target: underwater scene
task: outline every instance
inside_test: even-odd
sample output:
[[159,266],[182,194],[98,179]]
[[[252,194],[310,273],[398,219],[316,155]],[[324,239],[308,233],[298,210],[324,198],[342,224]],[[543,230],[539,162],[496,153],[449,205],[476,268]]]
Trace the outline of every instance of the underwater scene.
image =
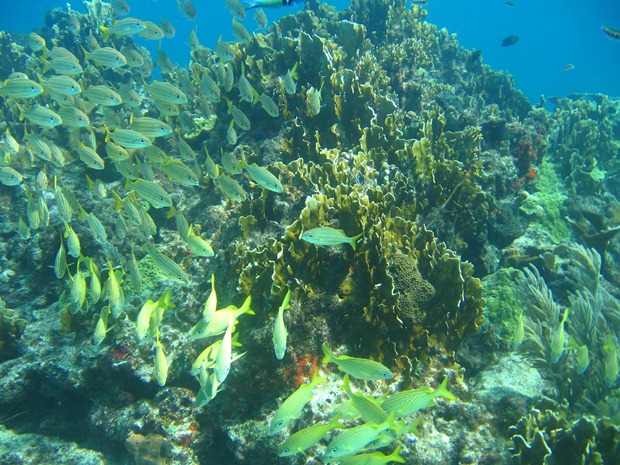
[[[489,65],[529,41],[522,29],[506,30],[490,48],[464,46],[449,25],[467,12],[432,16],[441,2],[410,0],[293,1],[289,0],[91,0],[67,3],[39,1],[11,5],[0,28],[0,465],[313,465],[620,464],[620,89],[618,85],[620,28],[617,4],[609,7],[609,23],[592,26],[592,44],[605,43],[598,50],[532,57],[530,81],[523,63],[514,65],[522,90],[509,72]],[[498,0],[493,8],[517,12],[522,3]],[[603,56],[610,62],[601,70],[591,64]],[[537,60],[547,61],[554,72],[536,66]],[[584,11],[584,25],[597,22]]]

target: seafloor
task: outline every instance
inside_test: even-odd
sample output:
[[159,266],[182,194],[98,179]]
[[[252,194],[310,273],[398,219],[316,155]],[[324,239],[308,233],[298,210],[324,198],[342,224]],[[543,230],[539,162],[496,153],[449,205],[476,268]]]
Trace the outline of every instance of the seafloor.
[[[69,9],[51,11],[36,33],[46,41],[42,50],[32,36],[0,32],[1,120],[3,145],[0,174],[0,464],[319,464],[334,433],[293,457],[278,458],[278,446],[294,432],[341,414],[340,430],[361,423],[342,387],[343,374],[334,363],[322,363],[322,343],[337,353],[383,362],[396,376],[386,380],[351,379],[352,387],[380,403],[394,393],[417,388],[428,396],[446,378],[455,400],[440,398],[402,419],[380,452],[398,451],[406,464],[619,464],[620,405],[618,348],[620,332],[620,119],[620,101],[601,94],[551,98],[533,107],[506,74],[490,70],[480,52],[462,49],[454,36],[426,22],[424,8],[398,0],[354,0],[344,12],[310,0],[301,12],[270,24],[264,32],[241,38],[214,51],[193,43],[191,66],[184,69],[153,56],[129,35],[113,34],[104,42],[100,25],[112,26],[116,12],[107,4],[94,0],[83,15]],[[270,432],[270,422],[282,402],[316,371],[327,379],[313,390],[300,416],[282,431]],[[210,319],[212,309],[237,310],[250,295],[252,312],[235,316],[210,338],[200,338],[195,325]],[[282,313],[288,334],[282,361],[275,358],[272,333],[279,306],[290,289],[292,305]],[[324,246],[300,239],[303,232],[319,227],[342,229],[340,245]],[[164,132],[137,142],[121,129],[156,130],[142,116],[159,119]],[[83,92],[70,93],[62,77],[74,56],[83,70],[72,75]],[[212,343],[212,357],[190,374],[195,358]],[[116,67],[104,46],[122,51],[128,62]],[[156,60],[163,80],[175,86],[153,86],[151,72]],[[100,96],[119,91],[124,103],[108,107]],[[44,85],[38,95],[29,96],[25,78]],[[220,386],[221,363],[233,358],[229,374]],[[76,120],[77,109],[88,117],[85,125]],[[58,126],[49,111],[64,118]]]

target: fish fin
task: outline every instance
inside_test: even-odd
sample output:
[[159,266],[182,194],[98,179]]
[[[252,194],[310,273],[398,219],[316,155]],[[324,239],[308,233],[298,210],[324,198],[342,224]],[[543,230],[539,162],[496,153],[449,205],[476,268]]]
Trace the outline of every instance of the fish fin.
[[362,237],[363,233],[363,232],[359,234],[350,238],[351,239],[350,243],[354,251],[356,251],[357,245],[358,240]]
[[449,391],[447,386],[448,384],[448,376],[446,376],[440,385],[435,392],[435,397],[443,397],[450,400],[456,400],[457,398],[456,396]]
[[102,32],[102,39],[105,43],[108,40],[111,33],[111,28],[101,25],[100,24],[100,29]]

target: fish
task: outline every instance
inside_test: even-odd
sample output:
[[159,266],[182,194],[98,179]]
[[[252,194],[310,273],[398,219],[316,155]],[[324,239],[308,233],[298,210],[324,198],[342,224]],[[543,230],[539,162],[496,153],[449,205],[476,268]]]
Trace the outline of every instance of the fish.
[[121,97],[118,92],[104,85],[92,85],[83,91],[83,96],[93,103],[103,106],[114,106],[119,105],[123,102]]
[[246,8],[246,10],[257,8],[275,8],[283,6],[289,6],[294,5],[299,2],[304,0],[251,0]]
[[51,128],[62,124],[62,118],[54,111],[46,107],[39,105],[31,107],[25,110],[18,105],[20,113],[20,120],[26,119],[31,123],[44,128]]
[[255,94],[258,95],[245,75],[245,67],[242,62],[242,69],[241,74],[239,78],[238,84],[239,92],[239,97],[240,99],[249,103],[254,103]]
[[229,199],[238,201],[242,201],[247,198],[247,194],[238,182],[228,176],[224,175],[220,175],[217,179],[217,183],[222,191]]
[[253,181],[262,187],[273,192],[282,193],[284,189],[279,179],[265,168],[254,164],[242,163],[242,167]]
[[198,339],[215,336],[224,332],[228,325],[228,321],[233,320],[235,325],[240,315],[245,314],[255,315],[255,312],[251,308],[251,296],[248,296],[241,307],[230,306],[223,309],[218,310],[213,313],[209,322],[202,319],[190,329],[189,336],[192,339]]
[[0,169],[0,183],[6,186],[16,186],[20,184],[23,180],[23,176],[18,171],[13,168],[9,166],[2,166]]
[[323,343],[322,348],[324,355],[323,363],[336,363],[340,370],[358,379],[371,380],[382,380],[391,379],[394,375],[387,367],[380,363],[369,359],[351,357],[344,355],[336,357]]
[[107,142],[105,146],[106,156],[115,162],[118,162],[129,159],[129,154],[127,150],[121,146],[115,143],[111,142]]
[[213,316],[217,309],[217,301],[218,303],[217,295],[215,287],[215,274],[212,274],[211,279],[211,291],[207,299],[203,308],[202,315],[202,321],[208,324]]
[[20,238],[20,239],[25,240],[24,241],[29,239],[31,235],[30,232],[30,228],[23,219],[23,218],[20,217],[18,221],[17,231]]
[[27,43],[28,47],[33,51],[36,52],[41,50],[45,48],[46,44],[46,42],[44,38],[37,34],[33,32],[31,32],[28,36]]
[[158,336],[156,340],[155,350],[154,365],[154,374],[156,379],[159,386],[162,387],[166,384],[169,366],[163,347]]
[[274,433],[283,429],[289,425],[293,421],[300,417],[305,405],[312,399],[312,390],[327,379],[318,375],[318,369],[315,369],[311,382],[300,386],[288,397],[283,402],[275,413],[270,423],[270,432]]
[[421,422],[422,417],[418,417],[413,421],[408,424],[402,421],[395,421],[394,426],[398,428],[395,430],[389,430],[381,433],[377,439],[373,441],[365,447],[365,451],[374,450],[389,446],[395,441],[399,439],[405,434],[412,433],[417,437],[421,436],[417,428]]
[[48,92],[59,95],[76,95],[82,93],[82,88],[78,82],[68,76],[60,75],[55,75],[46,80],[40,79],[42,87]]
[[161,18],[160,20],[160,24],[159,25],[164,34],[165,38],[174,38],[176,31],[175,27],[170,23],[170,21],[165,18]]
[[199,184],[198,177],[194,171],[187,167],[184,163],[179,160],[169,158],[166,162],[161,165],[162,171],[168,176],[170,180],[181,185],[188,186],[196,186]]
[[[133,249],[132,247],[131,255],[130,259],[127,264],[127,272],[131,280],[133,286],[135,290],[139,292],[141,288],[141,274],[137,260],[134,253]],[[122,220],[122,216],[120,216],[121,219],[124,223],[124,220]]]
[[515,35],[511,35],[506,37],[502,40],[501,45],[502,47],[506,47],[514,45],[519,41],[519,36]]
[[576,67],[573,64],[569,63],[562,67],[561,71],[565,72],[568,71],[572,70]]
[[205,145],[206,159],[205,164],[207,176],[208,175],[211,179],[216,180],[219,175],[219,168],[218,166],[213,160],[210,156],[207,150],[206,146]]
[[507,6],[512,7],[516,6],[515,5],[515,2],[509,0],[504,2]]
[[406,463],[406,460],[401,457],[400,454],[403,445],[399,445],[392,453],[388,455],[378,452],[359,454],[342,459],[341,465],[383,465],[391,462]]
[[123,290],[121,286],[122,282],[122,276],[117,275],[117,273],[109,259],[107,260],[108,268],[108,276],[103,291],[110,307],[114,318],[117,318],[123,310],[125,301]]
[[329,423],[318,423],[306,428],[300,430],[288,437],[278,448],[278,457],[284,457],[290,456],[301,453],[321,440],[330,432],[336,429],[340,428],[340,417],[337,413]]
[[620,366],[618,354],[618,347],[611,333],[609,334],[607,343],[603,347],[603,358],[604,374],[603,378],[606,386],[609,388],[614,385],[620,371]]
[[255,13],[253,17],[257,23],[259,29],[265,29],[268,23],[268,20],[266,15],[263,9],[262,8],[254,7],[256,8]]
[[167,73],[172,73],[174,70],[174,64],[172,61],[161,48],[158,51],[158,56],[157,63],[160,67],[162,72]]
[[228,125],[226,137],[227,137],[227,142],[232,145],[236,145],[237,144],[238,136],[236,131],[234,127],[234,120],[231,120],[230,124]]
[[278,310],[274,324],[272,341],[273,341],[275,355],[278,360],[282,360],[286,352],[287,336],[288,335],[283,316],[283,311],[290,308],[291,291],[288,290],[281,305]]
[[232,319],[228,321],[228,325],[219,348],[215,362],[215,366],[214,371],[216,375],[216,378],[219,383],[223,383],[229,374],[232,357],[232,332],[234,324]]
[[321,105],[321,94],[323,86],[325,81],[323,81],[318,91],[313,87],[309,88],[306,93],[307,101],[307,106],[311,114],[315,116],[320,113]]
[[93,339],[95,346],[99,346],[103,341],[108,331],[108,320],[110,312],[109,306],[104,306],[101,311],[94,330]]
[[562,318],[562,319],[557,328],[552,328],[550,332],[551,345],[550,350],[550,359],[551,363],[557,363],[560,359],[564,351],[565,347],[565,326],[569,313],[569,309],[566,309]]
[[233,104],[229,102],[229,107],[228,111],[232,116],[234,123],[242,129],[249,130],[251,126],[250,121],[243,111],[242,111]]
[[350,385],[349,375],[345,374],[343,381],[343,388],[351,400],[355,408],[360,414],[365,422],[372,423],[381,423],[385,421],[387,417],[387,414],[383,408],[374,401],[369,398],[358,393],[357,394],[352,392]]
[[196,16],[196,10],[194,4],[189,0],[177,0],[178,9],[180,14],[188,20],[194,20]]
[[68,223],[65,223],[65,231],[64,236],[67,240],[67,253],[74,258],[78,258],[80,255],[81,249],[79,237]]
[[78,266],[78,268],[73,276],[68,276],[71,282],[69,290],[69,297],[71,301],[75,307],[76,311],[81,310],[84,305],[86,301],[86,280],[84,277]]
[[239,0],[225,0],[225,6],[229,8],[230,11],[236,19],[245,19],[246,16],[246,12],[244,7]]
[[166,123],[155,118],[147,117],[139,117],[135,118],[131,114],[129,129],[133,130],[151,139],[166,136],[172,133],[172,128]]
[[228,42],[222,41],[222,38],[220,37],[217,42],[215,51],[217,56],[219,57],[222,62],[228,62],[233,60],[236,54],[236,53],[232,46]]
[[601,29],[604,34],[608,37],[615,40],[620,40],[620,29],[616,29],[605,26],[602,26]]
[[[141,68],[144,64],[144,58],[138,51],[133,48],[128,47],[123,45],[120,50],[126,60],[127,64],[129,68]],[[131,87],[123,86],[129,89]]]
[[222,167],[224,171],[231,175],[241,174],[242,169],[240,168],[241,164],[234,154],[230,152],[225,152],[227,153],[222,153],[221,157]]
[[143,246],[155,265],[162,274],[170,279],[185,283],[189,281],[189,277],[183,268],[167,256],[161,252],[155,247],[147,243]]
[[86,219],[95,241],[101,244],[107,242],[107,234],[103,225],[93,212],[86,214],[85,215],[85,211],[83,215]]
[[37,96],[43,92],[44,88],[38,83],[29,79],[9,78],[4,81],[2,87],[0,87],[0,96],[4,97],[29,99]]
[[62,120],[64,125],[67,126],[78,128],[86,127],[90,126],[90,120],[89,116],[79,109],[75,107],[71,106],[63,106],[57,111]]
[[172,200],[169,194],[164,189],[154,182],[145,180],[138,178],[137,180],[129,184],[130,188],[134,190],[142,199],[148,202],[155,208],[171,207],[172,203]]
[[130,11],[130,7],[126,0],[111,0],[111,5],[114,11],[118,16],[122,16],[128,14]]
[[119,68],[125,66],[127,63],[125,56],[117,50],[111,47],[101,47],[91,52],[84,50],[85,59],[93,61],[96,65],[111,69]]
[[579,344],[577,340],[571,335],[569,344],[566,348],[569,350],[576,350],[577,370],[578,374],[582,374],[586,371],[590,364],[590,360],[588,348],[586,344]]
[[325,463],[337,461],[341,461],[345,458],[360,452],[383,432],[388,430],[394,428],[395,413],[391,413],[383,423],[365,423],[343,431],[330,442],[326,448],[326,453],[321,460]]
[[57,279],[61,279],[67,271],[66,251],[64,246],[64,242],[61,239],[59,248],[55,257],[54,268],[55,275]]
[[19,143],[11,133],[9,129],[7,129],[3,136],[4,147],[12,156],[20,152],[21,148]]
[[44,75],[47,71],[52,70],[59,74],[70,76],[78,75],[83,73],[83,69],[79,62],[74,61],[72,58],[62,56],[54,57],[51,61],[45,63],[43,67],[42,72]]
[[161,27],[156,24],[150,21],[146,20],[144,22],[145,28],[136,34],[140,37],[149,40],[160,40],[164,38],[165,34]]
[[442,397],[451,400],[456,400],[456,396],[449,392],[447,387],[448,377],[446,377],[438,388],[434,390],[426,386],[421,387],[413,390],[400,391],[390,396],[384,400],[381,406],[386,412],[396,414],[397,419],[409,415],[419,410],[436,405],[435,404],[434,398]]
[[297,71],[298,62],[296,62],[291,69],[286,72],[284,79],[284,85],[286,93],[293,96],[296,92],[297,86],[296,80],[298,79]]
[[33,155],[43,160],[47,161],[51,161],[52,156],[51,147],[47,140],[33,133],[26,134],[26,146],[29,152]]
[[137,317],[136,322],[136,334],[138,341],[142,340],[146,337],[150,327],[150,324],[153,313],[158,307],[158,302],[151,300],[147,300],[143,305],[140,310]]
[[357,241],[362,237],[363,233],[351,237],[347,236],[343,230],[329,227],[319,227],[302,232],[301,239],[310,243],[321,246],[338,246],[346,243],[350,245],[355,252],[357,245]]
[[151,145],[152,143],[149,138],[136,131],[128,129],[117,129],[112,132],[106,129],[107,132],[106,137],[106,142],[113,141],[117,144],[127,149],[143,148]]
[[196,155],[192,148],[182,137],[179,137],[176,142],[177,142],[177,149],[180,155],[183,159],[188,161],[196,159]]
[[210,257],[214,256],[214,252],[210,244],[199,236],[193,233],[191,227],[190,227],[187,235],[185,241],[188,247],[194,256],[199,257]]
[[204,73],[200,82],[200,86],[204,93],[206,98],[209,102],[216,103],[220,102],[221,92],[219,87],[215,81],[206,73]]
[[73,210],[69,201],[65,195],[64,196],[63,190],[58,187],[57,181],[57,177],[55,175],[54,180],[54,194],[56,205],[60,218],[63,222],[67,223],[72,220]]
[[168,157],[164,151],[155,145],[150,145],[152,146],[144,147],[136,153],[143,155],[147,158],[149,162],[157,164],[167,163]]
[[522,344],[525,339],[525,335],[524,320],[523,312],[521,312],[517,320],[517,325],[513,336],[511,341],[510,346],[513,351],[517,350],[520,345]]
[[170,83],[164,81],[162,82],[154,80],[151,84],[145,84],[145,88],[150,94],[152,99],[160,102],[178,105],[186,104],[188,101],[187,97],[183,91],[176,86]]
[[93,259],[88,258],[89,268],[89,277],[90,281],[89,290],[89,296],[91,303],[96,304],[100,299],[102,290],[101,286],[99,270]]
[[263,93],[258,97],[258,101],[260,101],[262,107],[268,115],[275,118],[279,116],[279,109],[275,102],[274,102],[272,98]]
[[81,161],[83,161],[85,165],[92,169],[99,170],[103,170],[105,167],[105,163],[103,159],[98,155],[96,151],[85,145],[81,144],[76,150]]
[[102,25],[99,26],[102,33],[102,39],[104,42],[108,40],[111,35],[117,37],[126,37],[134,35],[143,30],[147,27],[144,22],[136,18],[127,17],[119,20],[115,20],[111,27],[107,27]]
[[172,214],[175,218],[176,227],[177,231],[182,239],[186,238],[189,232],[189,225],[185,217],[181,212],[177,210],[171,205],[170,211],[167,218],[170,218]]
[[[245,26],[234,18],[233,17],[232,24],[232,30],[233,34],[239,41],[244,42],[250,42],[251,36]],[[244,12],[245,14],[245,9]]]
[[200,45],[198,37],[196,28],[195,28],[190,31],[190,33],[188,41],[190,48],[192,51],[196,51],[199,47]]

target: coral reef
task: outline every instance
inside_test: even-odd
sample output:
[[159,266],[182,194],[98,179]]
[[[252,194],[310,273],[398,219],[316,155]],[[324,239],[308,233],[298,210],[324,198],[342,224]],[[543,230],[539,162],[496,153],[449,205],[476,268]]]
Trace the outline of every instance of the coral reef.
[[[0,420],[9,428],[29,433],[16,436],[2,426],[2,463],[34,463],[22,449],[3,452],[8,441],[36,444],[36,454],[62,447],[67,464],[81,451],[85,464],[112,461],[142,464],[275,463],[279,440],[266,424],[279,402],[318,370],[330,373],[318,360],[321,343],[385,364],[397,374],[393,382],[371,382],[355,388],[376,398],[405,389],[432,386],[448,375],[459,399],[422,413],[421,437],[403,439],[403,457],[413,463],[506,463],[506,441],[513,435],[515,463],[541,463],[568,446],[592,460],[616,460],[616,428],[608,423],[620,412],[616,398],[620,313],[615,287],[620,282],[619,207],[617,102],[604,96],[584,96],[558,101],[553,115],[531,105],[508,76],[483,65],[480,52],[463,50],[454,37],[425,21],[425,9],[401,0],[354,0],[344,12],[314,0],[242,43],[219,43],[216,51],[193,43],[190,67],[163,70],[159,88],[151,79],[153,60],[137,38],[112,36],[103,42],[101,27],[114,24],[111,5],[94,0],[82,15],[68,8],[51,11],[39,35],[57,52],[30,50],[27,38],[0,32],[1,71],[49,77],[54,53],[71,54],[82,67],[81,85],[121,93],[124,104],[111,109],[89,97],[42,93],[30,99],[45,109],[82,108],[90,119],[88,128],[34,125],[8,97],[2,101],[4,163],[20,171],[19,186],[0,185],[0,296],[10,308],[0,307]],[[325,420],[344,396],[334,375],[315,394],[295,429]],[[233,310],[249,297],[255,316],[236,320],[209,339],[197,339],[191,328],[211,321],[216,310]],[[289,290],[293,297],[284,318],[288,333],[287,353],[280,362],[273,357],[272,329],[277,307]],[[316,227],[332,227],[360,240],[354,246],[325,247],[304,241],[301,234]],[[144,115],[154,119],[166,135],[125,140],[129,150],[113,145]],[[106,67],[89,54],[104,43],[134,59],[131,66]],[[199,385],[188,372],[207,346],[215,352],[202,365]],[[541,392],[557,404],[526,415]],[[210,308],[212,287],[207,276],[218,275],[217,300]],[[101,171],[84,153],[101,156]],[[206,387],[212,388],[209,405],[202,406]],[[601,418],[588,419],[594,403]],[[291,464],[315,460],[299,455]],[[505,353],[509,345],[525,356]],[[20,141],[14,151],[9,136]]]

